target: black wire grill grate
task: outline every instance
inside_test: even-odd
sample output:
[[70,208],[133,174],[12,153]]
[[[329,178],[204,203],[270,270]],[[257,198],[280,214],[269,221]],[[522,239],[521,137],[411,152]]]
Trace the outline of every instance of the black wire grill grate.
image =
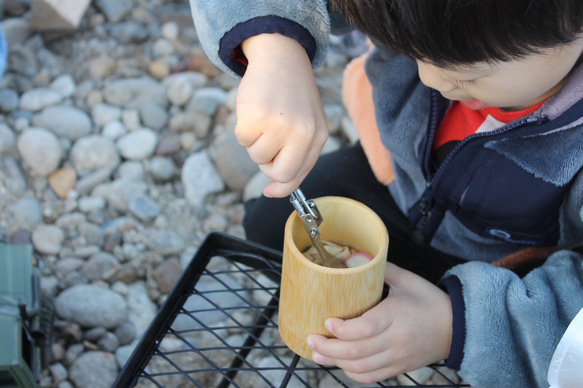
[[319,388],[344,387],[466,387],[453,372],[441,365],[433,365],[424,371],[432,376],[429,380],[408,374],[384,382],[371,385],[358,384],[349,379],[338,368],[325,368],[292,353],[279,337],[277,322],[281,253],[222,233],[211,233],[207,237],[139,343],[114,384],[113,388],[153,388],[157,387],[176,388],[189,387],[216,388],[239,387],[245,388],[284,387],[292,388],[301,387]]

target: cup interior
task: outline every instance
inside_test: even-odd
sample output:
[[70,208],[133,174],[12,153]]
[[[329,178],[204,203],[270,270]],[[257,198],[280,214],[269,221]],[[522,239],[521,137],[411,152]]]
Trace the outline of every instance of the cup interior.
[[373,258],[370,263],[355,268],[329,268],[312,262],[301,253],[312,244],[311,240],[302,223],[301,219],[295,212],[290,219],[290,227],[286,229],[286,239],[293,241],[291,248],[294,253],[300,255],[308,264],[312,264],[315,269],[324,269],[332,271],[356,271],[363,270],[378,260],[386,260],[386,257],[379,257],[386,254],[386,245],[388,245],[388,236],[386,228],[380,217],[369,208],[361,203],[347,198],[337,197],[323,197],[315,199],[317,205],[323,217],[323,221],[319,227],[321,235],[320,240],[328,240],[347,245],[359,252],[369,253]]

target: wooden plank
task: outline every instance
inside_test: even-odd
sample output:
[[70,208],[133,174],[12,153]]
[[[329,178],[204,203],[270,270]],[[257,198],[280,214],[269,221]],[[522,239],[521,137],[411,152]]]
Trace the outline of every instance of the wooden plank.
[[35,0],[31,7],[31,16],[30,23],[32,28],[36,30],[74,30],[78,28],[91,0]]

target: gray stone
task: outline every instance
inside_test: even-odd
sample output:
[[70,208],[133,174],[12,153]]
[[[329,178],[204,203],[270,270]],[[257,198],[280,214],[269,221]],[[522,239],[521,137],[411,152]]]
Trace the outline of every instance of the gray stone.
[[107,331],[105,328],[101,327],[95,327],[84,332],[83,337],[85,340],[93,342],[97,342]]
[[35,112],[44,109],[45,107],[59,103],[62,99],[61,95],[57,92],[49,88],[37,88],[26,92],[21,96],[20,103],[20,108],[23,109]]
[[167,255],[179,253],[185,248],[185,241],[178,235],[172,231],[166,230],[148,229],[145,233],[147,247],[154,252],[163,255]]
[[57,226],[53,225],[42,225],[35,229],[32,235],[32,239],[35,249],[42,253],[51,255],[56,254],[60,251],[65,236],[63,230]]
[[57,388],[76,388],[68,381],[62,381],[58,383]]
[[185,192],[185,197],[190,205],[199,212],[202,209],[205,197],[210,194],[222,191],[225,187],[221,178],[215,167],[212,163],[206,152],[199,152],[188,157],[183,166],[181,177]]
[[128,210],[129,201],[137,195],[143,194],[147,191],[148,185],[144,182],[136,182],[119,179],[109,183],[105,183],[98,186],[92,191],[92,196],[100,196],[108,200],[109,202],[115,209],[123,212]]
[[182,268],[180,262],[177,258],[170,258],[159,265],[153,272],[153,276],[156,281],[159,290],[162,294],[166,294],[170,293],[180,278],[182,274]]
[[155,181],[162,182],[170,181],[175,175],[177,171],[176,165],[174,163],[171,158],[160,156],[154,156],[148,163],[148,170],[154,179]]
[[135,330],[135,337],[140,338],[147,329],[152,321],[155,317],[158,310],[158,307],[152,302],[148,296],[147,289],[144,281],[139,281],[129,285],[129,291],[126,299],[128,307],[128,320],[133,326]]
[[65,230],[77,232],[81,224],[87,221],[87,219],[85,215],[79,212],[70,212],[65,214],[64,214],[58,218],[55,222],[55,224]]
[[34,117],[32,123],[35,126],[47,129],[56,135],[73,141],[90,133],[92,128],[92,123],[90,117],[83,111],[74,107],[66,105],[54,105],[46,108]]
[[153,44],[152,50],[155,57],[162,57],[170,55],[174,52],[174,48],[172,44],[169,40],[162,38],[156,40]]
[[115,145],[112,140],[106,137],[98,135],[90,135],[79,139],[73,145],[70,152],[70,159],[74,166],[78,172],[93,171],[104,169],[112,169],[117,167],[121,161]]
[[169,128],[172,132],[194,132],[197,138],[202,139],[206,138],[210,131],[213,118],[205,113],[195,111],[179,112],[172,116],[168,124]]
[[219,88],[211,87],[202,88],[195,90],[186,110],[192,110],[204,113],[211,116],[215,113],[219,106],[226,104],[227,92]]
[[172,104],[177,106],[181,106],[188,102],[191,98],[194,90],[193,86],[189,83],[173,83],[168,86],[168,93],[167,95],[169,100]]
[[[293,362],[290,356],[285,356],[278,360],[274,357],[266,357],[261,359],[257,364],[257,368],[265,372],[262,373],[263,377],[275,387],[283,385],[283,383],[288,376],[288,371],[280,367],[280,364],[289,365]],[[285,384],[287,388],[299,388],[305,386],[300,380],[309,381],[308,372],[309,371],[300,369],[293,372],[298,375],[288,383]],[[256,384],[261,385],[263,380],[256,376]],[[359,386],[351,384],[351,387],[357,387]],[[254,386],[254,384],[250,382],[250,386]],[[337,382],[335,386],[341,386]],[[324,388],[326,387],[320,386],[318,388]]]
[[96,58],[92,59],[89,63],[89,74],[94,77],[101,79],[105,78],[113,74],[116,65],[115,60],[110,57],[106,56]]
[[48,297],[52,297],[56,296],[59,289],[59,279],[55,276],[42,276],[41,279],[41,290],[42,294],[48,296]]
[[136,109],[125,109],[122,113],[122,122],[127,129],[130,130],[136,130],[142,127],[140,117],[139,111]]
[[10,210],[13,217],[13,221],[18,228],[29,231],[33,229],[42,222],[42,211],[40,202],[34,197],[22,197],[15,204],[11,206]]
[[19,98],[18,93],[14,90],[5,88],[0,90],[0,111],[3,113],[9,113],[15,110],[19,107]]
[[104,96],[106,101],[111,104],[128,108],[139,108],[143,103],[152,102],[164,107],[168,106],[168,101],[166,95],[166,87],[162,84],[150,78],[143,77],[141,78],[121,79],[107,82],[104,89]]
[[64,361],[65,365],[71,365],[78,357],[84,350],[84,345],[82,344],[73,344],[66,350]]
[[410,378],[404,375],[397,376],[397,380],[400,384],[405,385],[411,385],[411,386],[419,384],[424,384],[429,381],[433,374],[433,369],[428,367],[424,367],[407,373],[416,383],[412,382]]
[[88,245],[90,246],[82,246],[75,249],[74,248],[73,254],[74,256],[82,258],[87,258],[99,252],[100,252],[100,248],[98,246],[92,245]]
[[63,338],[65,341],[74,342],[80,342],[82,338],[82,331],[81,326],[75,323],[68,323],[63,327],[61,329],[61,334]]
[[19,164],[15,158],[9,157],[5,157],[3,160],[3,168],[6,175],[6,187],[11,190],[13,194],[17,195],[21,195],[25,191],[27,187],[27,183],[21,168]]
[[220,214],[210,214],[208,218],[204,220],[203,229],[208,232],[215,231],[225,231],[229,224],[228,220],[224,215]]
[[130,13],[134,6],[131,0],[96,0],[96,4],[101,10],[105,15],[108,21],[113,22],[117,22],[121,20]]
[[12,46],[20,43],[24,43],[32,33],[28,20],[28,18],[17,18],[10,18],[3,20],[0,24],[5,36],[8,46]]
[[218,135],[213,144],[215,147],[214,159],[217,169],[228,188],[235,191],[242,190],[250,179],[259,171],[257,164],[252,161],[245,148],[238,143],[234,133],[225,131]]
[[58,279],[64,279],[70,273],[79,269],[84,264],[84,260],[74,257],[66,257],[59,260],[55,265],[55,274]]
[[103,127],[102,132],[101,132],[103,136],[110,138],[113,140],[115,140],[127,133],[127,130],[123,123],[117,120],[108,123]]
[[83,327],[91,328],[100,326],[108,329],[117,327],[127,319],[127,306],[125,300],[118,294],[112,291],[97,286],[89,285],[77,285],[63,291],[55,300],[55,306],[57,314],[63,319],[77,323]]
[[106,200],[102,197],[91,196],[87,197],[79,198],[78,204],[79,210],[85,213],[91,213],[99,211],[104,209],[106,205]]
[[60,382],[68,378],[68,374],[67,370],[63,364],[60,363],[56,363],[49,366],[49,370],[53,379],[53,381],[58,382]]
[[115,334],[110,332],[106,332],[103,337],[100,338],[97,344],[99,348],[99,349],[103,350],[107,352],[113,353],[116,351],[120,344],[118,339]]
[[158,140],[158,137],[156,133],[150,129],[144,128],[139,130],[130,132],[119,138],[116,143],[119,152],[124,158],[132,160],[142,160],[147,158],[154,154]]
[[351,119],[345,116],[342,120],[341,123],[341,131],[348,139],[351,144],[355,144],[359,139],[359,135],[354,124]]
[[63,289],[67,289],[74,286],[81,285],[88,283],[88,279],[77,271],[72,271],[64,275],[64,276],[59,286]]
[[141,162],[137,161],[133,161],[129,160],[131,161],[126,161],[121,164],[118,169],[118,173],[119,179],[128,180],[138,182],[144,181],[145,175],[144,167]]
[[114,333],[118,339],[120,345],[124,346],[130,344],[134,340],[135,336],[135,329],[133,325],[129,322],[124,322],[119,326],[115,329]]
[[70,368],[70,378],[74,384],[78,387],[105,388],[110,388],[115,381],[119,372],[114,355],[108,352],[96,351],[90,351],[80,355],[73,363]]
[[119,266],[118,260],[112,255],[106,252],[100,252],[91,256],[88,261],[84,263],[80,271],[83,275],[87,277],[90,281],[102,279],[104,275],[109,271]]
[[[8,86],[20,93],[24,93],[32,90],[38,86],[28,80],[32,78],[39,72],[39,65],[37,57],[32,47],[28,45],[18,45],[11,47],[9,56],[8,57],[7,68],[8,72],[5,76],[3,83],[6,82]],[[22,77],[26,77],[25,81]]]
[[208,81],[208,77],[202,73],[199,72],[189,71],[168,75],[162,82],[169,88],[174,85],[186,84],[190,84],[194,90],[204,87]]
[[110,29],[112,35],[115,39],[121,43],[125,44],[136,43],[140,43],[146,40],[149,36],[148,30],[140,23],[134,20],[130,20],[128,21],[119,23],[111,25]]
[[[225,309],[237,308],[243,306],[245,302],[236,293],[228,292],[226,287],[233,289],[237,289],[241,287],[237,281],[230,276],[224,274],[218,276],[221,282],[208,278],[201,278],[198,282],[196,286],[197,291],[201,293],[212,290],[213,292],[206,294],[204,298],[200,294],[195,294],[189,297],[184,304],[183,308],[188,311],[205,310],[198,315],[199,319],[207,325],[212,325],[228,318],[223,311],[216,309],[216,306],[220,306]],[[175,330],[191,330],[200,326],[190,318],[184,315],[179,315],[171,326]],[[226,292],[218,292],[224,290]]]
[[15,146],[16,142],[16,136],[10,128],[4,124],[0,124],[0,155],[5,152],[9,151]]
[[85,245],[101,247],[103,245],[104,239],[104,233],[102,229],[98,226],[92,223],[88,222],[84,222],[79,225],[79,233],[83,238]]
[[47,176],[53,172],[58,168],[63,152],[61,145],[56,136],[52,133],[44,129],[38,128],[29,128],[19,136],[17,144],[20,154],[25,161],[30,167],[34,175],[39,176]]
[[50,85],[50,88],[58,93],[62,98],[66,98],[70,97],[74,94],[76,89],[76,85],[73,77],[69,74],[62,74],[53,80]]
[[143,123],[145,127],[150,128],[156,130],[160,130],[164,128],[168,120],[168,114],[165,108],[152,102],[142,104],[139,108],[139,113],[141,117]]
[[129,203],[128,208],[131,213],[139,219],[146,222],[151,221],[157,217],[160,213],[160,209],[158,205],[155,201],[148,197],[144,195],[138,195],[132,199]]
[[114,121],[118,121],[121,119],[122,111],[120,107],[108,104],[102,103],[95,105],[92,109],[92,116],[96,126],[102,127]]
[[341,125],[341,121],[345,114],[344,110],[341,105],[336,103],[337,104],[328,104],[323,107],[326,119],[328,129],[331,134],[337,134],[339,130]]
[[119,347],[116,351],[115,354],[116,361],[118,365],[119,368],[123,368],[127,362],[130,358],[134,350],[137,343],[132,343],[132,344],[124,346]]
[[113,169],[111,168],[103,168],[88,174],[83,177],[76,182],[75,188],[78,192],[83,194],[87,193],[100,184],[108,180],[112,173]]
[[251,199],[261,197],[263,190],[267,184],[273,181],[262,173],[264,172],[259,171],[248,181],[244,189],[243,194],[243,201],[248,201]]
[[162,156],[175,154],[181,150],[181,144],[180,137],[176,135],[171,135],[162,138],[159,142],[156,150],[156,154]]

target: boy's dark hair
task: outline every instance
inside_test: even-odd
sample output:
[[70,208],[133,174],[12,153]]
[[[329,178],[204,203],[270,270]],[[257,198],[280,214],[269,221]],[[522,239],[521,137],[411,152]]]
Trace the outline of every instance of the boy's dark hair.
[[543,49],[571,42],[583,31],[583,0],[328,0],[347,15],[349,21],[356,27],[370,36],[375,43],[389,46],[414,58],[429,62],[438,66],[464,65],[479,62],[506,61],[522,57],[529,54],[538,53]]

